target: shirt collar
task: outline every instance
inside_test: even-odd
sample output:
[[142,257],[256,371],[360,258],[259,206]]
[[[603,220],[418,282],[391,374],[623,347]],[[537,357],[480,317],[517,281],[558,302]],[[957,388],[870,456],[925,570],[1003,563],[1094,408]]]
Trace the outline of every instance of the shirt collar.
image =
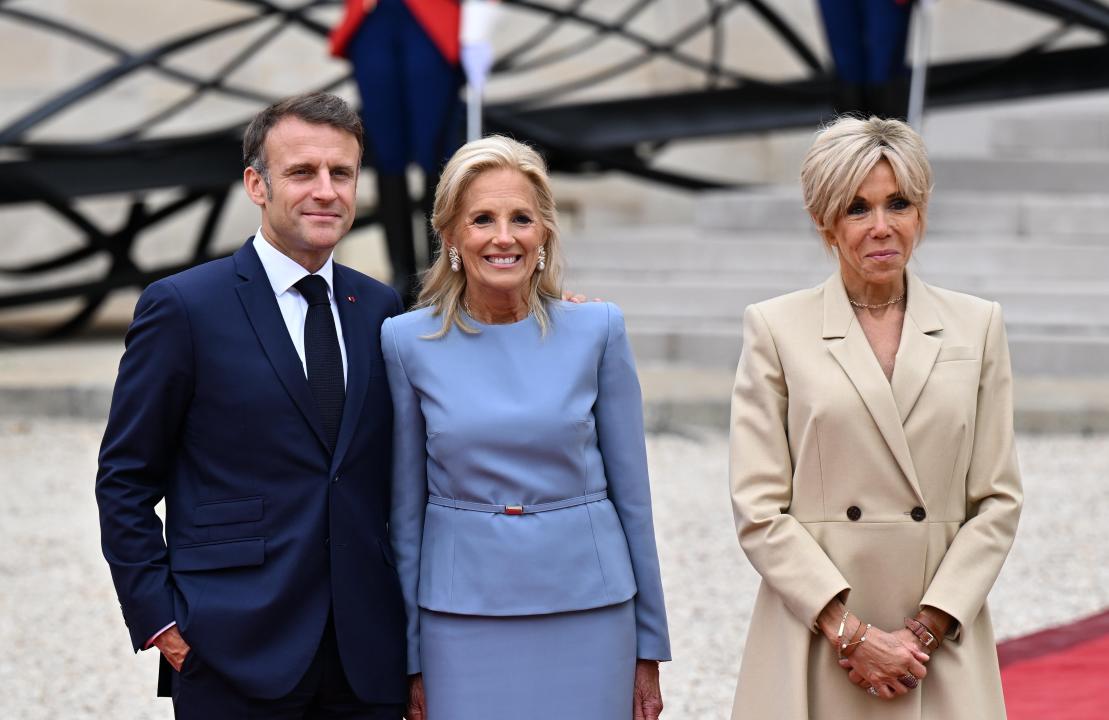
[[[310,274],[305,268],[289,257],[279,251],[265,239],[260,227],[254,237],[253,244],[275,294],[278,298],[285,293],[304,277]],[[334,298],[333,273],[333,253],[315,274],[323,278],[327,283],[330,295]]]

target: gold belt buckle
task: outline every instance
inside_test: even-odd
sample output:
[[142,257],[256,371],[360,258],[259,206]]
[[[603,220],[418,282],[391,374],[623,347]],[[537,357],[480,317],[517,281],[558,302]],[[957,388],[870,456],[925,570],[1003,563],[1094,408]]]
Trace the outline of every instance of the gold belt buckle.
[[504,514],[509,515],[524,515],[524,509],[522,505],[506,505],[505,507]]

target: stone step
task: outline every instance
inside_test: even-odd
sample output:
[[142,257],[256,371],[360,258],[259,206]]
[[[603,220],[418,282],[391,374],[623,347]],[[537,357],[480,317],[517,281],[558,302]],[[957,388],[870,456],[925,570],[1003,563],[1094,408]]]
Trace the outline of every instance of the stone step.
[[[627,232],[607,239],[571,238],[566,241],[569,269],[575,276],[638,272],[689,272],[712,278],[725,273],[728,277],[751,275],[784,280],[827,276],[837,266],[816,237],[797,233],[762,234],[741,242],[725,237],[697,238],[697,231],[686,228],[661,235],[650,232]],[[1098,283],[1109,288],[1109,237],[1103,246],[1071,245],[1046,246],[1040,243],[991,241],[957,242],[948,236],[928,237],[914,253],[912,268],[938,284],[951,283],[947,278],[988,279],[1013,283],[1032,281],[1039,284],[1049,281]]]
[[[730,403],[735,374],[735,368],[713,368],[670,365],[658,366],[640,363],[638,371],[643,390],[647,426],[655,431],[688,433],[690,426],[715,427],[726,433],[729,427]],[[1014,425],[1018,431],[1041,433],[1109,433],[1109,382],[1104,378],[1058,377],[1015,375],[1013,384],[1014,402]]]
[[[826,267],[799,268],[795,271],[765,270],[753,268],[742,271],[710,271],[650,269],[640,270],[608,268],[570,271],[564,281],[565,288],[578,292],[578,288],[587,288],[592,296],[605,297],[604,288],[611,283],[638,283],[652,286],[662,291],[672,285],[687,286],[709,284],[736,287],[773,287],[780,290],[776,295],[821,284],[835,269]],[[1083,293],[1099,293],[1106,288],[1106,280],[1100,277],[1077,280],[1057,278],[1051,279],[976,274],[957,270],[927,271],[914,267],[919,276],[933,285],[987,298],[994,298],[1000,295],[1020,294],[1032,286],[1038,291],[1056,294]]]
[[[638,363],[650,365],[677,365],[714,368],[733,368],[738,360],[742,344],[742,322],[729,324],[719,323],[709,326],[672,325],[668,327],[656,321],[629,316],[627,322],[630,340]],[[1108,378],[1109,374],[1109,337],[1059,336],[1021,333],[1011,331],[1008,336],[1013,372],[1020,375],[1074,378]]]
[[[1034,239],[1043,236],[1070,236],[1070,242],[1105,244],[1109,225],[1109,194],[1102,194],[1109,185],[1109,181],[1097,186],[1091,186],[1085,194],[954,192],[936,192],[928,209],[928,232],[969,237],[979,234],[1029,237]],[[812,223],[803,208],[799,188],[787,187],[744,191],[720,191],[704,193],[699,201],[696,215],[698,228],[711,231],[765,232],[770,231],[812,232]]]
[[935,187],[941,188],[944,195],[956,190],[1003,192],[1063,193],[1086,193],[1103,191],[1109,187],[1109,159],[1103,157],[1058,159],[1040,157],[940,158],[932,157],[931,161],[933,166]]
[[[620,305],[628,315],[686,322],[711,321],[738,321],[747,305],[779,295],[797,287],[783,287],[769,283],[738,285],[709,282],[675,284],[613,280],[595,285],[585,283],[572,289],[590,297],[601,297]],[[998,290],[988,298],[1002,303],[1007,322],[1014,326],[1040,326],[1066,328],[1083,335],[1109,335],[1109,287],[1099,289],[1070,290],[1030,288],[1016,290]]]
[[1065,113],[1030,113],[997,118],[992,122],[991,147],[997,155],[1037,157],[1053,156],[1080,157],[1099,156],[1109,159],[1109,122],[1104,112],[1080,111],[1073,110]]
[[[596,230],[562,229],[562,238],[569,252],[578,246],[589,247],[617,242],[642,243],[672,245],[676,241],[714,244],[718,243],[741,247],[750,244],[796,243],[824,248],[814,229],[810,226],[799,229],[737,229],[700,227],[693,224],[670,224],[636,225],[625,224]],[[1109,246],[1109,232],[1093,233],[1041,233],[1031,237],[1025,234],[959,230],[940,231],[929,225],[925,238],[920,247],[925,248],[932,245],[953,245],[962,246],[979,245],[996,246],[1001,249],[1011,246],[1048,248],[1059,247],[1071,247],[1076,249],[1101,248]]]

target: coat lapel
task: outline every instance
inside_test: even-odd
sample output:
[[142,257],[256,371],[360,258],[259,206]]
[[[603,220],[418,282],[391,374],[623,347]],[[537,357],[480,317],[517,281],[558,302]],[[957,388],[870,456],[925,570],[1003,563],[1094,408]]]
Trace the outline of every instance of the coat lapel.
[[865,404],[887,446],[919,499],[923,500],[900,414],[891,388],[849,303],[840,277],[837,272],[823,285],[824,321],[823,336],[828,342],[829,351],[851,381]]
[[250,240],[235,254],[234,259],[237,272],[244,281],[236,289],[251,324],[271,364],[286,390],[321,443],[326,444],[317,409],[305,376],[303,366],[290,338],[289,333],[277,304],[273,289]]
[[931,295],[926,285],[907,270],[907,310],[891,383],[893,395],[902,424],[907,420],[929,377],[943,341],[939,337],[929,334],[942,330],[942,324],[932,302]]
[[[366,334],[376,332],[363,309],[365,305],[359,305],[353,289],[346,277],[346,269],[335,263],[334,268],[334,291],[342,327],[347,359],[347,376],[346,393],[342,418],[332,465],[338,468],[350,445],[360,416],[368,386],[371,360],[369,355],[371,343],[367,341]],[[347,299],[354,297],[354,301]]]

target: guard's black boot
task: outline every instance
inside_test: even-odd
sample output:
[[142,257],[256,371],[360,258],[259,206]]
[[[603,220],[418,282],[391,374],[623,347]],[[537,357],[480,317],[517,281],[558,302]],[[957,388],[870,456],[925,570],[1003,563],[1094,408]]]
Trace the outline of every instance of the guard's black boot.
[[426,239],[426,266],[430,267],[439,251],[439,241],[432,224],[432,218],[435,195],[439,177],[425,174],[424,179],[424,191],[421,199],[420,206],[424,221],[424,228]]
[[868,116],[863,87],[857,84],[847,83],[836,80],[833,91],[832,103],[834,112],[838,115],[849,114],[864,119]]
[[867,88],[867,95],[874,114],[885,119],[891,119],[906,120],[908,112],[909,88],[906,78],[897,77],[882,85],[871,86]]
[[388,252],[393,271],[392,285],[400,295],[407,308],[414,304],[418,288],[417,270],[414,249],[412,207],[405,175],[379,175],[377,177],[378,199],[378,214],[384,230]]

